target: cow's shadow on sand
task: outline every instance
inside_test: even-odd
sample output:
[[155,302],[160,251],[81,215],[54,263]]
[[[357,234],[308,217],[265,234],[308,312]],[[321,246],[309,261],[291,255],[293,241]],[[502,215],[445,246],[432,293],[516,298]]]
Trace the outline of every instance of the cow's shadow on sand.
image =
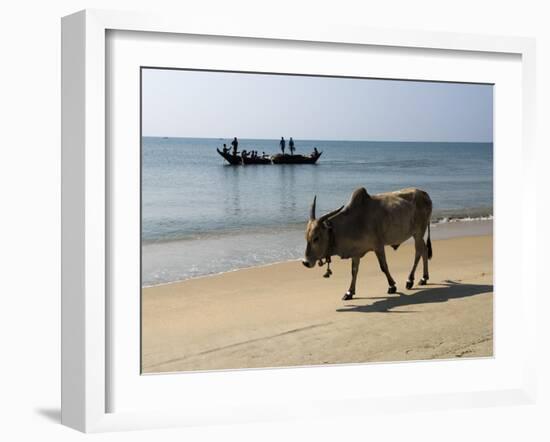
[[[368,305],[346,304],[344,308],[340,308],[335,311],[340,312],[356,312],[371,313],[375,312],[390,313],[407,313],[405,312],[392,312],[393,308],[404,306],[443,302],[453,299],[463,298],[491,292],[493,291],[493,285],[477,284],[467,284],[448,280],[442,283],[438,283],[436,287],[425,286],[413,288],[411,293],[406,294],[398,291],[396,295],[386,297],[370,298],[363,298],[357,297],[353,300],[364,299],[379,299],[373,303]],[[406,311],[412,313],[414,312]]]

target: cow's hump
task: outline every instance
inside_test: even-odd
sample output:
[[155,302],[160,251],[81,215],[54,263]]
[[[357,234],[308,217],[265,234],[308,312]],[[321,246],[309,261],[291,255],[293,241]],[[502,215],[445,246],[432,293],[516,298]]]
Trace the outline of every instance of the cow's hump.
[[370,198],[370,197],[367,191],[364,187],[362,187],[355,190],[352,195],[349,204],[348,202],[348,207],[352,208],[357,206],[361,206],[365,204]]

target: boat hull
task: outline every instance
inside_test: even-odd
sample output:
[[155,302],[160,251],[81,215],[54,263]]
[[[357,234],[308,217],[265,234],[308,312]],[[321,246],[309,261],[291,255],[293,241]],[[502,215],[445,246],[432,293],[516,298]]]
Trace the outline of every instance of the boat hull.
[[235,156],[229,153],[223,153],[225,152],[218,150],[220,149],[216,149],[219,154],[231,165],[240,165],[242,164],[242,160],[240,156]]
[[321,151],[316,155],[308,156],[298,155],[278,154],[272,157],[272,162],[275,164],[315,164],[320,157],[322,153]]
[[271,159],[269,158],[244,158],[242,162],[246,165],[266,165],[271,164]]

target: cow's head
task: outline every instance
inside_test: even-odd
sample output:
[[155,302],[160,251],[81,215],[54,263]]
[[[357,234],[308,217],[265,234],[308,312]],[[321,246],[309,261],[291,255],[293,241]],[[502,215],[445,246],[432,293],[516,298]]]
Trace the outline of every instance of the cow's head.
[[316,205],[316,197],[315,197],[311,206],[309,219],[306,230],[306,245],[305,256],[302,262],[304,266],[310,268],[314,267],[316,262],[326,258],[329,254],[329,247],[330,235],[329,231],[331,228],[329,218],[341,211],[343,206],[336,210],[324,215],[317,220],[315,215]]

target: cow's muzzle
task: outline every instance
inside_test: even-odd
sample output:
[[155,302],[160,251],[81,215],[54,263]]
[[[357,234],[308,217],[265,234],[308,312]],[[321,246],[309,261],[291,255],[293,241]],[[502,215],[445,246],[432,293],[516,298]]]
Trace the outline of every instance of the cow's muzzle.
[[312,264],[308,261],[306,260],[302,260],[302,263],[305,267],[310,268],[314,267],[314,264]]

